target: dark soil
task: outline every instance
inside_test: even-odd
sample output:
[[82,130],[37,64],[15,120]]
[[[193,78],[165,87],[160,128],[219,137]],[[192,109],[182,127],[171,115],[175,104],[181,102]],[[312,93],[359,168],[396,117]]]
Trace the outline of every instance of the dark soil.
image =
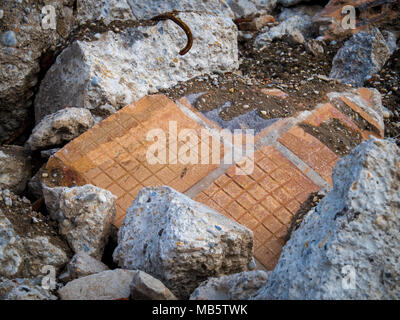
[[319,196],[318,192],[310,194],[309,198],[302,204],[300,208],[294,216],[291,223],[290,227],[288,229],[285,239],[284,238],[285,243],[290,240],[291,236],[300,226],[304,218],[309,211],[318,205],[318,204],[324,196],[320,195]]
[[308,133],[312,135],[318,139],[324,144],[339,157],[345,156],[350,153],[352,149],[353,149],[362,142],[362,138],[360,134],[348,128],[342,124],[343,123],[336,119],[331,119],[330,121],[326,121],[322,123],[319,127],[316,127],[303,123],[299,125]]

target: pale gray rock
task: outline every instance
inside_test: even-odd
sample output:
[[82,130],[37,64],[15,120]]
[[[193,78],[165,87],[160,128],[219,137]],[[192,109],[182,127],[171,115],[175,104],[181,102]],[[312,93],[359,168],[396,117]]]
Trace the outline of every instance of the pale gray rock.
[[196,287],[207,278],[245,271],[253,256],[253,234],[247,227],[242,226],[209,208],[168,187],[142,189],[134,203],[128,210],[126,217],[118,233],[118,245],[113,254],[114,261],[122,268],[141,270],[146,272],[160,280],[179,298],[187,298]]
[[84,41],[76,41],[59,55],[56,62],[47,73],[41,84],[35,103],[35,114],[37,123],[46,115],[53,113],[67,104],[88,109],[94,114],[99,114],[99,107],[108,104],[117,110],[150,93],[154,93],[161,89],[171,88],[180,81],[185,81],[200,75],[216,72],[225,72],[237,70],[238,65],[237,27],[231,20],[227,18],[195,13],[179,13],[179,17],[190,26],[194,37],[193,48],[185,55],[180,57],[179,52],[186,44],[186,37],[183,31],[172,21],[161,21],[153,26],[140,26],[136,28],[128,28],[117,33],[110,31],[102,35],[100,40],[90,42]]
[[178,300],[174,295],[162,282],[148,274],[142,271],[137,271],[130,285],[131,293],[130,298],[134,300]]
[[276,7],[278,0],[227,0],[227,2],[231,8],[234,13],[234,18],[239,18],[255,16],[266,14],[271,14]]
[[9,280],[0,278],[0,300],[57,300],[57,297],[53,295],[41,285],[41,278],[24,279],[16,278],[18,279]]
[[58,221],[60,233],[64,236],[73,251],[76,253],[83,251],[95,258],[99,260],[101,259],[104,249],[111,232],[112,224],[115,214],[116,197],[109,191],[90,185],[69,188],[63,187],[51,188],[44,186],[43,191],[46,205],[52,218]]
[[337,53],[333,60],[330,78],[337,79],[342,83],[350,84],[357,87],[361,87],[364,83],[367,80],[380,71],[391,56],[396,48],[396,37],[390,32],[381,33],[378,28],[371,28],[371,29],[359,32],[351,37]]
[[269,29],[267,32],[262,33],[257,36],[254,42],[255,49],[259,49],[264,46],[268,46],[272,41],[276,39],[280,39],[291,34],[296,30],[300,32],[305,36],[307,36],[312,28],[312,23],[310,17],[307,15],[295,15],[283,21],[278,25]]
[[270,272],[259,270],[254,271],[244,272],[241,273],[224,276],[217,278],[211,278],[202,283],[199,287],[194,290],[190,297],[190,300],[247,300],[256,295],[260,289],[266,286]]
[[95,259],[86,253],[81,251],[81,252],[76,253],[66,267],[66,274],[64,277],[64,279],[69,281],[83,277],[93,274],[99,273],[110,269],[105,264],[100,261]]
[[43,266],[53,266],[57,272],[68,262],[68,256],[61,248],[51,243],[47,237],[37,237],[31,238],[25,235],[21,235],[16,232],[12,224],[0,209],[0,275],[7,278],[24,277],[33,277],[41,275]]
[[80,278],[72,281],[68,283],[57,291],[61,300],[109,300],[128,299],[130,295],[130,285],[137,271],[129,270],[117,269],[115,270],[110,270]]
[[31,173],[31,161],[30,154],[25,151],[23,147],[17,146],[0,146],[0,188],[8,189],[17,194],[19,194],[23,192],[26,186],[27,182],[30,177]]
[[94,125],[94,119],[89,110],[81,108],[68,107],[46,116],[37,124],[33,130],[31,135],[26,143],[26,147],[31,150],[37,150],[44,149],[60,145],[70,141],[77,137],[89,129]]
[[233,12],[224,0],[203,1],[193,0],[175,0],[171,1],[159,0],[149,0],[145,1],[141,0],[102,0],[98,1],[86,0],[80,0],[77,10],[77,21],[82,22],[90,20],[101,20],[108,25],[111,21],[122,20],[133,20],[137,21],[144,20],[148,20],[158,15],[166,12],[179,11],[189,11],[205,13],[233,18]]
[[310,211],[284,247],[277,266],[271,274],[265,288],[261,289],[256,297],[258,299],[371,299],[376,300],[400,298],[400,236],[399,232],[400,224],[400,151],[394,141],[373,138],[358,145],[348,156],[340,159],[333,171],[333,189],[315,208]]
[[316,39],[311,39],[306,42],[306,50],[315,56],[321,56],[324,54],[325,50],[321,42],[322,41],[314,40]]
[[290,8],[282,8],[282,10],[278,17],[278,21],[283,21],[293,16],[298,15],[303,16],[301,15],[306,15],[312,18],[317,14],[323,10],[323,6],[317,5],[301,5]]

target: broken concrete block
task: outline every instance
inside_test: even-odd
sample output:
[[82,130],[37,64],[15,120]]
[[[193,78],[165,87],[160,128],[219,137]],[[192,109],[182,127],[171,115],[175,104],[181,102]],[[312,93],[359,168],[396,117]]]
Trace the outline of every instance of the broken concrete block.
[[48,149],[51,147],[57,146],[72,140],[90,128],[94,125],[94,120],[89,110],[81,108],[68,107],[60,110],[50,115],[45,116],[34,128],[31,135],[26,143],[27,148],[31,150]]
[[18,146],[0,146],[0,188],[8,189],[17,194],[23,193],[31,173],[31,161],[30,154],[23,149],[25,148]]
[[61,187],[57,188],[51,188],[45,187],[43,190],[45,201],[52,218],[58,221],[60,233],[66,238],[72,250],[76,253],[82,251],[99,260],[102,258],[103,251],[111,231],[111,227],[115,214],[115,207],[116,197],[109,191],[90,185],[86,185],[81,187],[65,188]]
[[35,110],[36,122],[40,121],[44,116],[55,112],[67,104],[89,109],[94,114],[99,111],[101,106],[108,104],[112,106],[117,110],[141,98],[149,93],[154,93],[162,89],[170,88],[180,81],[185,81],[200,75],[215,72],[235,71],[238,67],[237,28],[231,19],[204,14],[190,13],[181,13],[176,15],[189,26],[193,34],[193,46],[187,54],[180,56],[179,51],[186,45],[186,38],[181,28],[171,21],[161,21],[153,26],[139,26],[135,28],[127,28],[119,33],[109,31],[101,35],[100,39],[95,41],[76,41],[59,55],[56,62],[47,73],[45,78],[42,82],[35,103]]
[[24,277],[35,277],[43,274],[42,269],[45,266],[53,266],[57,273],[68,261],[68,257],[65,251],[59,246],[53,243],[49,237],[37,236],[29,236],[29,234],[21,234],[10,221],[0,209],[0,275],[7,278]]
[[342,83],[350,84],[356,87],[361,87],[364,83],[367,80],[380,71],[381,69],[396,49],[396,38],[392,33],[388,32],[384,36],[377,27],[372,29],[360,32],[352,36],[337,53],[333,60],[330,78],[337,79]]
[[57,297],[53,295],[47,290],[42,287],[42,278],[22,279],[17,279],[9,280],[0,278],[0,300],[57,300]]
[[76,253],[67,265],[66,268],[66,274],[63,278],[66,282],[93,274],[99,273],[110,269],[100,261],[92,257],[88,254],[82,251],[81,252]]
[[260,49],[264,46],[268,46],[269,43],[275,39],[280,39],[285,36],[289,36],[291,34],[296,30],[300,32],[305,36],[307,36],[312,28],[311,18],[307,15],[296,15],[292,16],[286,20],[280,22],[280,24],[276,26],[271,28],[266,32],[259,34],[254,41],[254,45],[256,49]]
[[239,18],[250,17],[257,15],[261,15],[270,14],[273,12],[277,5],[278,0],[227,0],[227,2],[231,8],[234,13],[235,18]]
[[209,208],[168,187],[142,189],[134,203],[129,209],[123,224],[118,233],[118,245],[113,254],[114,261],[122,268],[142,270],[159,279],[179,298],[187,298],[197,285],[209,277],[245,271],[253,256],[253,232]]
[[255,271],[245,272],[220,277],[218,278],[211,278],[202,283],[199,287],[194,290],[190,297],[190,300],[247,300],[256,295],[258,291],[266,285],[270,272],[259,270]]
[[308,213],[283,249],[278,265],[271,274],[267,285],[257,295],[257,299],[374,299],[400,299],[399,273],[400,263],[398,258],[400,249],[399,226],[399,168],[400,150],[393,141],[372,138],[355,148],[350,154],[339,161],[334,170],[333,177],[333,190],[314,208]]
[[117,269],[115,270],[110,270],[77,279],[70,282],[58,290],[59,295],[61,300],[111,300],[128,299],[130,295],[130,285],[137,271],[129,270]]
[[148,274],[142,271],[137,271],[134,277],[130,286],[131,292],[130,298],[136,300],[178,300],[174,295],[162,282]]

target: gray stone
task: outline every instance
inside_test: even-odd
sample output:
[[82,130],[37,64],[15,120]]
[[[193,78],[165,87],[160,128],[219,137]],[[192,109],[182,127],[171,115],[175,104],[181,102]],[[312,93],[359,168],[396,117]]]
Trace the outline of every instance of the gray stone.
[[312,0],[279,0],[279,4],[284,5],[282,6],[288,7],[296,5],[303,2],[309,2]]
[[0,278],[0,300],[56,300],[58,299],[47,290],[42,287],[40,278],[26,279],[19,279],[21,278],[10,280]]
[[25,235],[19,234],[15,231],[14,227],[0,209],[0,275],[7,278],[24,277],[32,277],[42,275],[42,268],[49,265],[54,267],[58,272],[68,261],[68,256],[61,248],[51,243],[47,237],[35,237],[31,238]]
[[105,264],[100,261],[95,259],[86,253],[81,251],[74,255],[70,262],[67,264],[66,269],[67,276],[63,279],[69,279],[66,281],[69,281],[83,277],[93,274],[99,273],[110,269]]
[[64,187],[50,188],[44,185],[43,192],[46,205],[52,218],[58,221],[61,235],[65,237],[71,248],[76,253],[83,251],[95,258],[101,260],[105,245],[109,237],[113,220],[115,216],[116,197],[109,191],[90,185],[68,188]]
[[130,295],[130,285],[137,271],[117,269],[115,270],[110,270],[80,278],[72,281],[68,283],[57,291],[61,300],[109,300],[128,299]]
[[385,33],[386,37],[380,32],[378,28],[372,28],[365,31],[361,31],[351,37],[337,53],[333,60],[332,71],[331,69],[330,78],[337,79],[342,83],[350,84],[357,87],[361,87],[364,83],[367,80],[380,71],[381,69],[393,53],[396,47],[396,40],[394,35],[389,32]]
[[307,15],[295,15],[283,21],[278,25],[269,29],[267,32],[259,34],[254,41],[254,45],[256,49],[260,49],[264,46],[268,46],[270,42],[276,39],[280,39],[291,34],[296,30],[300,32],[305,36],[309,34],[312,27],[312,23],[310,17]]
[[45,116],[34,128],[31,135],[26,143],[26,147],[29,149],[34,150],[44,149],[60,145],[70,141],[79,136],[94,125],[94,120],[89,110],[81,108],[68,107],[70,108],[65,108],[58,111],[53,114]]
[[143,188],[134,203],[128,210],[126,217],[118,233],[118,245],[113,254],[114,260],[121,268],[143,270],[161,281],[179,298],[187,298],[196,287],[207,278],[245,271],[253,256],[253,234],[247,227],[242,226],[209,208],[168,187]]
[[[2,30],[6,31],[0,35],[0,144],[9,138],[23,125],[29,120],[34,95],[40,71],[40,61],[45,52],[52,50],[62,41],[68,37],[72,20],[70,15],[65,14],[65,10],[73,11],[67,5],[72,7],[72,3],[64,5],[63,1],[53,0],[46,1],[46,4],[51,5],[55,8],[57,17],[57,30],[42,28],[42,6],[35,0],[27,0],[23,3],[14,1],[2,1],[2,9],[4,16],[1,20]],[[30,14],[25,13],[24,8],[30,9]]]
[[131,293],[131,299],[138,300],[178,300],[172,293],[162,282],[148,274],[142,271],[137,271],[130,285]]
[[17,146],[0,146],[0,188],[9,189],[13,192],[19,194],[23,192],[26,186],[26,184],[31,174],[31,159],[29,153],[26,152],[23,147]]
[[233,71],[238,68],[237,27],[230,19],[203,14],[189,13],[180,13],[179,17],[190,26],[194,37],[193,47],[186,55],[180,56],[178,52],[186,45],[186,37],[181,29],[172,21],[161,21],[153,26],[140,26],[136,28],[128,28],[116,34],[110,31],[102,35],[101,39],[92,42],[82,41],[76,41],[59,55],[56,62],[47,73],[41,84],[35,103],[35,114],[37,123],[46,115],[53,113],[67,104],[89,109],[94,114],[101,114],[99,107],[108,104],[117,109],[127,105],[150,93],[154,93],[163,88],[171,88],[180,81],[185,81],[202,74]]
[[311,39],[306,42],[306,50],[315,56],[322,56],[325,52],[324,48],[321,42],[322,41],[314,40],[316,39]]
[[278,264],[271,274],[267,286],[260,290],[256,298],[263,299],[400,299],[400,237],[399,233],[400,223],[400,150],[393,141],[372,138],[358,146],[347,156],[339,160],[333,171],[333,189],[317,206],[309,212],[283,248]]
[[227,0],[227,2],[231,8],[234,14],[234,18],[252,17],[251,16],[267,14],[271,14],[276,7],[278,0]]
[[4,46],[9,47],[15,47],[17,46],[17,42],[15,32],[13,31],[6,31],[8,32],[4,32],[1,36],[1,39]]
[[202,283],[199,287],[194,290],[190,297],[190,300],[247,300],[256,295],[257,292],[266,285],[270,272],[259,270],[246,272],[224,276],[217,278],[211,278]]
[[145,1],[141,0],[102,0],[98,1],[86,0],[80,0],[79,6],[76,19],[79,22],[84,22],[90,20],[101,20],[108,25],[111,21],[122,20],[147,20],[165,12],[180,11],[187,11],[200,12],[232,18],[234,15],[227,3],[223,0],[204,1],[192,0],[167,1],[163,0],[149,0]]

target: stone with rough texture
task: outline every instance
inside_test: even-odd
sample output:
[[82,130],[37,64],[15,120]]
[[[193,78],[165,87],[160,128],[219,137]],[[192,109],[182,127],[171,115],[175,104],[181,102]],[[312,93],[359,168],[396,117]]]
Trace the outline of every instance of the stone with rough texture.
[[0,188],[9,189],[13,192],[19,194],[23,192],[25,188],[31,173],[31,164],[30,155],[25,151],[23,147],[17,146],[0,146]]
[[358,146],[347,156],[338,161],[333,173],[333,189],[320,203],[307,214],[300,226],[293,234],[283,249],[278,265],[271,274],[266,287],[260,290],[256,298],[263,299],[400,299],[400,262],[398,258],[400,251],[400,195],[399,191],[400,173],[400,150],[393,141],[372,138]]
[[[68,5],[65,1],[51,0],[28,0],[24,1],[1,1],[3,16],[0,22],[0,71],[0,143],[5,141],[25,123],[29,120],[34,94],[39,80],[40,66],[40,60],[46,53],[55,49],[56,45],[68,37],[71,28],[72,14],[72,0]],[[41,11],[44,5],[53,5],[57,18],[57,24],[56,29],[46,29],[42,27],[43,16]]]
[[248,229],[207,207],[168,187],[146,188],[141,190],[133,205],[129,208],[123,224],[118,233],[118,245],[113,254],[114,261],[122,268],[142,270],[159,279],[179,298],[187,298],[196,287],[206,278],[245,271],[253,256],[253,233]]
[[24,277],[34,277],[42,274],[42,266],[49,265],[56,267],[56,271],[61,269],[68,261],[68,256],[61,248],[51,243],[47,237],[37,237],[31,238],[27,235],[19,234],[15,231],[14,227],[0,209],[0,275],[7,278]]
[[278,25],[269,29],[267,32],[262,33],[257,36],[254,42],[254,46],[258,49],[262,48],[264,46],[268,46],[269,43],[275,39],[280,39],[285,36],[289,36],[291,34],[296,30],[300,32],[305,36],[309,34],[312,28],[312,24],[311,20],[309,16],[304,14],[295,15],[288,18],[288,19],[284,20]]
[[211,278],[201,284],[190,296],[190,300],[247,300],[254,296],[262,288],[266,285],[270,272],[259,270],[252,271],[229,275],[217,278]]
[[129,270],[117,269],[115,270],[110,270],[77,279],[70,282],[58,290],[59,295],[61,300],[109,300],[128,299],[130,295],[130,285],[137,271]]
[[130,286],[131,292],[131,299],[138,300],[178,300],[173,294],[162,282],[148,274],[142,271],[137,271],[134,277]]
[[276,7],[278,0],[227,0],[227,2],[231,8],[234,14],[235,18],[240,18],[258,15],[271,14]]
[[100,261],[95,259],[86,253],[82,251],[77,253],[76,253],[66,267],[66,277],[63,278],[69,281],[83,277],[93,274],[99,273],[110,269],[105,264]]
[[179,51],[186,45],[186,37],[181,29],[173,22],[169,20],[160,22],[153,26],[141,26],[134,28],[128,28],[118,33],[110,31],[102,34],[99,40],[93,41],[76,41],[59,55],[56,62],[47,73],[41,84],[35,103],[35,114],[37,123],[46,115],[53,113],[67,104],[89,109],[93,114],[100,115],[102,106],[107,105],[119,109],[135,101],[149,93],[154,93],[163,88],[170,88],[180,81],[185,81],[202,74],[233,71],[238,68],[237,28],[233,22],[227,18],[195,13],[179,13],[178,16],[191,27],[194,39],[193,47],[186,55],[180,56]]
[[47,149],[51,147],[57,146],[70,141],[79,136],[94,125],[94,120],[89,110],[81,108],[68,107],[70,108],[65,108],[58,111],[53,114],[45,116],[34,128],[31,135],[26,143],[27,147],[32,150]]
[[279,0],[279,4],[284,5],[282,6],[288,7],[296,5],[303,2],[309,2],[312,0]]
[[378,28],[372,28],[369,30],[361,31],[351,37],[337,53],[333,60],[330,78],[339,80],[340,82],[350,84],[357,87],[361,87],[365,81],[369,79],[374,75],[378,73],[396,49],[396,39],[393,33],[387,32],[381,33]]
[[76,253],[83,251],[95,258],[100,260],[102,256],[105,246],[111,231],[111,227],[115,214],[115,209],[116,197],[109,191],[90,185],[85,185],[81,187],[74,187],[70,188],[62,187],[52,188],[44,187],[43,191],[46,204],[52,218],[58,221],[60,233],[66,238],[72,250]]
[[9,280],[0,278],[0,300],[56,300],[58,299],[47,290],[42,287],[40,278],[26,279],[17,279]]

